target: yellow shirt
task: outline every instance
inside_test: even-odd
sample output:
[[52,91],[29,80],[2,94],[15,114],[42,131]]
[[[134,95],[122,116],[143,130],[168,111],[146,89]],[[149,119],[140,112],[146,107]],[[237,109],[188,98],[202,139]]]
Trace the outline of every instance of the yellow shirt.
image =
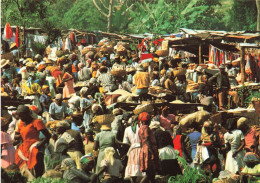
[[134,80],[134,84],[136,85],[137,89],[149,88],[150,80],[149,73],[147,72],[140,72],[136,74],[135,73]]
[[23,83],[22,87],[26,93],[26,95],[33,95],[38,94],[42,95],[43,94],[42,89],[40,85],[36,83],[32,83],[30,87],[28,87],[26,83],[27,82]]

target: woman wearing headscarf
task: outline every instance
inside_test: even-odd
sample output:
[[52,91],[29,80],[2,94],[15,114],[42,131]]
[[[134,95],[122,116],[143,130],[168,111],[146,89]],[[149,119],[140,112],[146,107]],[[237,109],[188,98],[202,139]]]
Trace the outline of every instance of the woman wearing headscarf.
[[59,121],[56,125],[56,131],[59,136],[59,137],[55,143],[54,150],[54,152],[63,154],[63,155],[67,154],[68,155],[75,161],[77,168],[77,169],[81,169],[81,166],[80,159],[84,153],[84,148],[82,138],[80,133],[79,131],[70,129],[70,125],[68,122],[64,121]]
[[54,98],[56,94],[55,91],[55,79],[51,74],[49,70],[47,70],[45,71],[46,79],[46,80],[48,84],[52,99],[53,98]]
[[243,158],[244,154],[243,149],[245,145],[245,139],[243,134],[242,131],[237,129],[236,119],[229,119],[227,123],[228,123],[228,133],[227,131],[224,135],[224,139],[226,147],[229,151],[228,152],[226,158],[225,170],[229,170],[231,172],[236,173],[241,171],[241,170],[244,166]]
[[61,164],[61,168],[64,170],[63,174],[63,178],[70,181],[74,183],[81,183],[90,182],[91,179],[87,175],[83,170],[79,170],[77,169],[75,161],[71,158],[67,158],[63,160]]
[[142,179],[141,183],[147,182],[148,181],[155,182],[155,173],[159,171],[160,171],[160,164],[158,151],[155,138],[152,131],[150,130],[149,126],[151,118],[151,116],[146,112],[142,112],[138,117],[138,121],[142,123],[142,125],[139,130],[139,137],[141,145],[141,149],[139,157],[140,159],[140,171],[146,173],[146,176]]
[[246,153],[243,159],[243,162],[244,160],[246,166],[244,168],[241,173],[242,177],[241,178],[241,182],[260,182],[260,161],[259,156],[254,153],[250,152]]
[[121,160],[115,158],[116,152],[114,148],[112,147],[107,147],[104,152],[105,152],[105,154],[103,159],[101,162],[101,167],[102,167],[99,171],[96,176],[98,176],[102,174],[104,171],[104,177],[101,181],[101,182],[106,183],[122,183],[122,180],[120,179],[120,175],[123,170],[123,165],[121,161]]
[[[18,125],[18,129],[16,132],[15,139],[19,138],[22,139],[22,143],[17,150],[15,156],[15,162],[19,167],[21,169],[27,169],[31,172],[33,176],[38,177],[42,175],[43,173],[43,161],[44,153],[43,155],[44,145],[49,142],[50,136],[50,135],[43,122],[39,119],[34,119],[30,110],[29,107],[23,105],[19,105],[17,111],[20,119],[20,123]],[[39,135],[41,131],[44,136],[46,137],[41,140],[39,139]]]
[[78,80],[81,81],[85,81],[90,79],[91,77],[91,73],[90,68],[89,68],[85,66],[84,65],[83,63],[79,63],[78,66],[79,69],[78,74]]
[[42,108],[39,100],[40,95],[42,95],[43,94],[42,89],[40,85],[34,82],[35,81],[35,77],[34,75],[30,75],[27,80],[22,86],[23,90],[23,96],[26,96],[31,99],[32,96],[33,100],[32,104],[36,106],[37,108],[38,106],[39,111],[42,112]]
[[141,150],[141,146],[139,136],[140,123],[138,123],[138,116],[136,115],[131,118],[132,121],[131,126],[127,127],[125,130],[124,134],[123,143],[130,144],[130,148],[127,153],[128,159],[127,165],[125,171],[125,177],[131,177],[133,183],[137,183],[136,182],[137,177],[141,177],[142,175],[141,171],[140,170],[140,164],[139,155]]
[[66,71],[63,76],[62,81],[64,84],[65,85],[63,89],[63,97],[66,98],[70,98],[72,94],[76,93],[74,89],[73,82],[74,84],[74,79],[72,75],[70,74],[72,74],[71,67],[70,69],[67,65],[65,68],[64,66],[65,71]]
[[[9,133],[7,133],[9,120],[10,118],[9,119],[5,117],[1,117],[1,166],[2,168],[6,168],[15,162],[15,149],[13,145],[12,139]],[[2,114],[0,115],[4,116],[2,111]]]
[[57,94],[55,98],[54,102],[51,103],[49,109],[49,113],[52,119],[55,120],[61,120],[67,118],[65,117],[72,114],[72,111],[68,108],[67,104],[63,102],[63,99],[62,94]]

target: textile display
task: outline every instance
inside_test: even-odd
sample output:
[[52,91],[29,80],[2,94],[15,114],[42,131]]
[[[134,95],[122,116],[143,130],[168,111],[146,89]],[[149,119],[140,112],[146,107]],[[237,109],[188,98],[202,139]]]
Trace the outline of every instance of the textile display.
[[210,45],[209,48],[209,63],[211,63],[217,65],[218,68],[220,66],[218,65],[225,64],[227,60],[232,61],[238,58],[240,54],[234,53],[227,51],[225,51],[213,46],[214,45]]

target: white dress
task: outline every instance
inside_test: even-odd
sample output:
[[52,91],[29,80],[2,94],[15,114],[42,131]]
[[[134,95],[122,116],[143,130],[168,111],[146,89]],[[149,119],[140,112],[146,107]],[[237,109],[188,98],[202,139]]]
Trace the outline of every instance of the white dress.
[[125,170],[125,177],[143,176],[140,170],[140,165],[139,156],[141,148],[138,132],[139,132],[139,128],[137,124],[136,130],[134,133],[131,127],[132,126],[127,127],[125,130],[123,141],[125,143],[130,143],[131,145],[131,146],[127,154],[128,156],[128,161],[127,166]]
[[237,173],[236,172],[241,170],[244,166],[243,158],[244,156],[244,151],[242,150],[237,154],[235,158],[232,157],[233,152],[234,152],[238,149],[241,144],[241,141],[244,140],[244,136],[241,130],[233,130],[232,133],[227,132],[224,135],[225,144],[228,143],[231,145],[231,149],[227,154],[225,168],[225,170],[227,170],[233,173]]

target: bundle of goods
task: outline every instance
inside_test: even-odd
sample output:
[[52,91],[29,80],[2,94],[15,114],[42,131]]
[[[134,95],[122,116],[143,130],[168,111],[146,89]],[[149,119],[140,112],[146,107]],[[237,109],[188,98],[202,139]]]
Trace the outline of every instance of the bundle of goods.
[[105,38],[101,40],[100,41],[98,44],[99,48],[100,47],[109,42],[109,39],[107,38]]
[[195,70],[197,66],[197,64],[189,64],[188,67],[189,70]]
[[241,59],[240,57],[232,61],[232,66],[235,67],[240,67],[240,63]]
[[61,50],[57,50],[56,53],[57,58],[58,57],[62,57],[64,54],[65,53]]
[[121,77],[125,76],[127,72],[124,68],[119,66],[117,67],[118,66],[113,66],[111,71],[110,72],[113,76],[117,77]]
[[143,105],[138,105],[135,109],[134,111],[133,109],[134,114],[139,114],[143,112],[152,112],[154,109],[152,104],[141,104]]
[[95,53],[97,50],[98,49],[92,46],[88,46],[84,48],[83,47],[82,53],[81,51],[82,55],[84,55],[89,52],[90,52],[90,51]]
[[163,87],[157,86],[152,86],[154,87],[149,87],[149,92],[148,93],[152,94],[156,94],[154,95],[163,93],[168,94],[172,94],[172,92],[170,90],[162,88]]
[[114,49],[113,47],[107,44],[105,45],[103,45],[100,50],[102,52],[104,52],[113,53]]
[[118,41],[117,46],[121,46],[120,45],[126,48],[126,49],[130,49],[130,47],[129,43],[123,42],[119,42]]
[[112,123],[114,121],[115,117],[115,115],[111,114],[103,114],[105,115],[100,115],[95,117],[95,121],[101,124],[105,124]]
[[186,116],[180,120],[180,124],[184,127],[190,127],[193,123],[197,123],[198,125],[202,125],[204,122],[210,118],[210,113],[206,111],[198,111],[196,112],[195,112]]
[[120,55],[124,55],[127,51],[127,50],[124,46],[120,45],[118,45],[117,48],[117,53]]
[[126,71],[127,73],[134,72],[135,71],[135,67],[132,67],[128,66],[127,68],[126,66]]
[[169,50],[157,50],[155,53],[160,57],[164,57],[169,55]]
[[10,53],[1,54],[1,59],[12,60],[13,58],[13,53],[10,52]]

